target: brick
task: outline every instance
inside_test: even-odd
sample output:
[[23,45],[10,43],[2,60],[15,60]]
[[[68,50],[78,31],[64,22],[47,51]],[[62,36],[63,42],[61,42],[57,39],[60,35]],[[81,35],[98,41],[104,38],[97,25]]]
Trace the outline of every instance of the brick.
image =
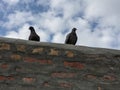
[[96,57],[95,60],[106,60],[106,57]]
[[24,60],[26,62],[33,63],[46,64],[51,64],[54,63],[50,60],[41,60],[29,57],[25,57]]
[[43,86],[48,87],[51,85],[46,81],[43,83]]
[[49,55],[59,56],[57,55],[59,55],[59,51],[54,49],[51,49]]
[[31,84],[35,82],[37,80],[35,78],[29,77],[25,77],[22,79],[24,83]]
[[88,55],[82,55],[85,57],[90,59],[91,57],[91,59],[100,60],[106,60],[106,57],[102,55],[90,54],[86,54]]
[[72,86],[72,84],[70,83],[62,82],[64,83],[59,83],[60,87],[67,88],[71,88]]
[[2,64],[1,63],[0,68],[4,69],[8,69],[9,65],[7,64]]
[[85,56],[83,57],[90,58],[95,58],[100,56],[93,54],[87,54],[82,56]]
[[112,75],[104,75],[103,78],[103,80],[115,81],[116,79],[116,77]]
[[25,62],[34,63],[32,62],[37,62],[37,59],[29,57],[25,57],[24,60]]
[[20,72],[24,71],[23,70],[22,67],[17,67],[16,66],[15,71]]
[[37,48],[33,49],[32,53],[34,54],[38,53],[42,53],[44,49],[45,48]]
[[22,59],[20,55],[16,54],[12,54],[14,55],[11,55],[11,59],[14,60],[21,60]]
[[74,57],[74,53],[71,51],[67,51],[65,52],[68,58],[69,57],[71,57],[69,58]]
[[2,56],[0,56],[0,59],[2,59]]
[[5,43],[0,43],[0,50],[10,50],[10,45]]
[[52,77],[57,78],[74,78],[76,75],[76,73],[72,73],[60,72],[55,72],[51,74]]
[[26,49],[25,45],[17,45],[17,51],[25,52],[25,47]]
[[78,69],[83,69],[85,67],[84,64],[83,64],[79,62],[72,62],[64,61],[64,66],[66,67],[70,67]]
[[89,74],[84,76],[88,79],[96,79],[97,77],[95,75]]
[[0,76],[0,81],[6,80],[6,77],[4,76]]
[[52,64],[54,63],[50,60],[39,60],[37,61],[41,64]]
[[99,86],[97,90],[102,90],[101,86],[100,88]]
[[2,76],[1,74],[0,79],[0,81],[7,80],[14,80],[16,79],[12,76]]
[[7,76],[7,80],[14,80],[16,79],[12,76]]

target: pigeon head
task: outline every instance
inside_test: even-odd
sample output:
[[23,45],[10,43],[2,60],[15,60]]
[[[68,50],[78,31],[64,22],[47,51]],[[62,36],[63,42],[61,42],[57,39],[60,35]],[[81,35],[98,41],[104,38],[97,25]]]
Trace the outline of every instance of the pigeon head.
[[73,27],[72,32],[74,32],[78,29],[74,28]]
[[34,31],[36,31],[33,29],[35,28],[31,26],[30,25],[29,30]]

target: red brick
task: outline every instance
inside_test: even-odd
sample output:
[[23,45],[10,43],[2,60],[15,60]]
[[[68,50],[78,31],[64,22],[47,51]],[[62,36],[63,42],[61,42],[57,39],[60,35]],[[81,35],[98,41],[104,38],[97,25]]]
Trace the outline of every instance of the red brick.
[[84,64],[83,64],[79,62],[72,62],[64,61],[64,66],[66,67],[70,67],[79,69],[83,69],[85,67]]
[[32,63],[36,62],[40,64],[52,64],[52,61],[50,60],[41,60],[29,57],[25,57],[24,60],[26,62]]
[[8,76],[7,79],[8,80],[14,80],[16,79],[12,76]]
[[6,77],[4,76],[0,76],[0,81],[5,80],[6,80]]
[[50,60],[39,60],[37,61],[41,64],[51,64],[54,63]]
[[77,75],[75,73],[71,73],[61,72],[55,72],[54,74],[53,72],[51,76],[55,78],[57,77],[58,78],[73,78]]
[[16,79],[12,76],[0,76],[0,80],[13,80]]
[[4,69],[8,69],[9,65],[7,64],[2,64],[1,66],[0,64],[0,68]]
[[24,60],[25,62],[34,63],[32,62],[37,62],[37,59],[29,57],[25,57]]
[[23,82],[30,84],[35,82],[37,80],[35,78],[29,77],[24,77],[23,80]]

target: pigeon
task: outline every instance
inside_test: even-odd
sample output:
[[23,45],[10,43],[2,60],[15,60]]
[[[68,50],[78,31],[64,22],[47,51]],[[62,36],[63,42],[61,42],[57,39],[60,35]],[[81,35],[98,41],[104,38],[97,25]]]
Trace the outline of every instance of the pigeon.
[[29,40],[36,41],[40,41],[40,38],[35,31],[34,27],[30,26],[29,29],[31,32],[29,38]]
[[75,45],[77,41],[77,39],[76,30],[78,29],[74,28],[73,28],[71,32],[72,33],[69,33],[66,37],[65,44],[70,44]]

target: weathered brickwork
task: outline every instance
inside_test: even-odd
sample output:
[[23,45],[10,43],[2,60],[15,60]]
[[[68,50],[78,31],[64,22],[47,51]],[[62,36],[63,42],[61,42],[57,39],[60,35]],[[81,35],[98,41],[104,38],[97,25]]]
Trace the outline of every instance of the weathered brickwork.
[[59,51],[54,49],[50,49],[49,55],[59,56],[57,55],[59,55]]
[[67,58],[68,57],[74,57],[74,53],[71,51],[66,51]]
[[34,48],[32,52],[34,54],[38,53],[38,54],[43,52],[44,48]]
[[58,78],[73,78],[77,75],[75,73],[71,73],[61,72],[54,72],[54,74],[53,72],[51,76],[55,78],[57,77]]
[[0,90],[120,90],[120,51],[118,50],[113,50],[96,48],[92,48],[77,46],[61,44],[54,44],[30,41],[14,39],[4,38],[0,38]]
[[42,60],[29,57],[25,57],[24,60],[24,62],[33,63],[33,62],[36,63],[34,62],[41,64],[52,64],[53,63],[52,60],[43,60],[45,59]]
[[83,63],[82,65],[82,63],[73,61],[73,62],[68,61],[64,61],[64,66],[67,67],[75,68],[79,69],[83,69],[85,67]]
[[13,76],[2,76],[1,74],[0,79],[0,81],[3,81],[7,80],[11,81],[15,79],[14,78]]
[[26,46],[24,45],[16,45],[17,49],[17,51],[25,52],[26,50]]
[[21,56],[17,54],[12,54],[11,57],[12,60],[21,60]]
[[36,79],[31,77],[25,77],[21,80],[23,80],[23,82],[28,84],[35,83]]
[[10,45],[3,42],[4,43],[0,43],[0,50],[10,50]]
[[9,65],[6,63],[2,63],[4,64],[0,64],[0,68],[4,69],[8,69]]

